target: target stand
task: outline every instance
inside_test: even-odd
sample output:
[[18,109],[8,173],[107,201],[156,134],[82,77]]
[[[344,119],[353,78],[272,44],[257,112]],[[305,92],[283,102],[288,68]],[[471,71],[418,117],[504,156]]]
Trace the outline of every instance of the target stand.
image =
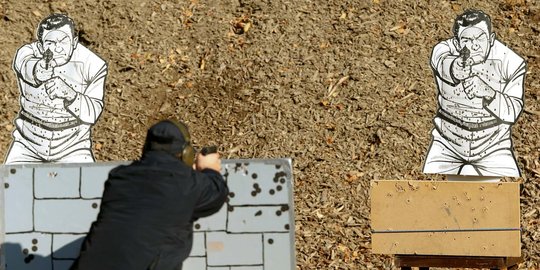
[[447,256],[425,255],[395,255],[394,264],[402,270],[412,270],[412,267],[417,267],[421,270],[427,270],[431,267],[462,268],[484,268],[502,270],[517,270],[519,263],[523,262],[523,257],[489,257],[467,256]]
[[500,269],[516,269],[523,260],[521,250],[519,183],[444,181],[409,181],[381,180],[371,182],[371,211],[372,249],[373,253],[394,255],[394,265],[403,270],[411,269],[416,266],[421,270],[426,270],[432,267]]

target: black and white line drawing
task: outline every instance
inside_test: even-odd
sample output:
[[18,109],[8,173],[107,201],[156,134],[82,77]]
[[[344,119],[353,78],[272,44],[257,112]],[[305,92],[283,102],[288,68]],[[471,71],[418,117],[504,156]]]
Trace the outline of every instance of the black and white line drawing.
[[69,17],[63,14],[52,14],[41,21],[36,30],[37,41],[22,46],[17,52],[13,62],[13,68],[16,74],[20,91],[20,112],[14,123],[16,128],[13,134],[13,140],[5,160],[6,164],[53,162],[95,162],[91,148],[91,127],[98,119],[103,109],[104,88],[108,69],[106,62],[87,48],[78,42],[74,21]]
[[524,105],[524,85],[526,66],[525,60],[498,40],[493,32],[489,15],[479,10],[468,10],[455,18],[453,29],[454,37],[439,43],[433,48],[430,62],[438,89],[438,110],[433,121],[432,140],[423,168],[424,173],[435,173],[455,175],[490,176],[502,176],[519,177],[520,173],[513,151],[511,128],[522,112]]

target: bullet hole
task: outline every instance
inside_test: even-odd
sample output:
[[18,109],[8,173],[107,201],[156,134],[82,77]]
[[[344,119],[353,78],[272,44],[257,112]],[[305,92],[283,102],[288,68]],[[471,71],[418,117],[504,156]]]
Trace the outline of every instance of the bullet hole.
[[277,216],[281,216],[282,212],[279,210],[277,210],[276,213]]
[[245,165],[243,166],[249,166],[249,163],[247,162],[243,164]]
[[285,178],[281,178],[280,181],[281,184],[284,184],[286,182]]
[[242,170],[242,164],[240,163],[236,163],[234,169],[235,172],[237,172],[241,170]]
[[276,187],[277,191],[281,191],[282,189],[282,187],[283,186],[279,185]]
[[270,195],[274,195],[275,194],[275,190],[271,189],[270,188],[269,193]]
[[229,197],[234,198],[235,194],[234,192],[230,192],[229,195]]
[[16,172],[16,169],[12,168],[11,170],[10,168],[10,173],[13,174],[17,173]]
[[9,183],[5,183],[4,185],[6,189],[9,188]]
[[28,249],[24,249],[22,250],[23,254],[27,255],[29,252],[29,250]]
[[290,228],[289,224],[287,224],[283,227],[287,230],[291,229]]
[[92,206],[92,208],[96,209],[98,206],[98,204],[97,203],[93,203]]
[[38,242],[38,240],[37,239],[33,239],[32,242],[32,244],[36,245]]
[[24,262],[27,264],[31,262],[34,258],[34,255],[32,254],[28,255],[30,256],[25,257]]
[[197,224],[194,225],[195,229],[199,230],[201,227],[201,225],[197,223]]
[[276,169],[280,169],[281,167],[281,165],[277,164],[275,166]]
[[262,211],[260,210],[256,212],[255,215],[256,216],[261,216],[262,215]]
[[277,183],[281,181],[284,181],[281,183],[284,183],[285,179],[283,178],[287,175],[286,174],[285,172],[279,172],[275,174],[273,180],[276,184]]
[[254,179],[257,179],[258,175],[255,173],[254,173],[250,176]]
[[274,242],[274,240],[270,238],[269,240],[268,238],[268,243],[271,244],[275,243]]
[[261,192],[262,191],[258,183],[254,183],[253,186],[253,187],[255,190],[251,192],[252,196],[256,196],[256,194]]
[[33,246],[32,249],[32,251],[36,252],[38,250],[37,246]]
[[229,205],[227,209],[228,209],[229,212],[232,212],[234,209],[234,207]]
[[289,206],[288,205],[284,205],[281,207],[281,211],[288,211],[289,210]]

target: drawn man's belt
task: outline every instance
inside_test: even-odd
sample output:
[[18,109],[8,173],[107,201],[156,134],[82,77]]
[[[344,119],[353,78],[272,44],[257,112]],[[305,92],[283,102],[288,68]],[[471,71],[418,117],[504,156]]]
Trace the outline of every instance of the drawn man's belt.
[[32,124],[41,128],[52,131],[62,130],[79,126],[82,123],[78,120],[72,120],[60,123],[54,123],[45,121],[38,118],[23,110],[22,109],[19,113],[19,118]]
[[471,131],[476,131],[485,129],[493,127],[499,125],[499,121],[497,119],[493,119],[486,121],[476,123],[472,122],[463,121],[463,120],[456,117],[445,111],[441,109],[439,109],[437,113],[437,116],[446,121],[464,129]]

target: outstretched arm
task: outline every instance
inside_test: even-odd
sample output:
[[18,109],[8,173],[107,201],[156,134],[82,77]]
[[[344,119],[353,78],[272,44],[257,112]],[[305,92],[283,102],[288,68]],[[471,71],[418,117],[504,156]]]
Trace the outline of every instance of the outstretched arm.
[[194,212],[194,218],[197,218],[209,216],[219,211],[225,202],[229,191],[227,186],[221,174],[215,170],[209,169],[205,169],[197,176],[197,181],[200,186],[201,193]]
[[194,218],[196,218],[208,216],[218,211],[224,203],[228,194],[228,188],[220,172],[221,168],[221,161],[217,152],[212,154],[204,155],[198,155],[195,163],[196,169],[201,172],[196,172],[197,182],[200,188],[200,196],[194,211]]
[[430,63],[436,77],[448,84],[455,86],[465,79],[471,76],[471,70],[472,60],[466,55],[468,50],[463,50],[459,53],[452,43],[450,39],[439,43],[433,48]]
[[104,95],[105,82],[108,70],[106,65],[103,63],[97,71],[84,74],[85,80],[83,83],[86,87],[82,93],[74,92],[74,96],[71,100],[68,96],[65,100],[66,109],[77,118],[86,123],[93,124],[97,121],[103,109],[104,103],[103,101]]
[[31,43],[23,46],[19,48],[14,59],[13,64],[13,68],[16,73],[17,77],[21,79],[25,82],[34,87],[38,87],[40,85],[45,81],[49,79],[53,76],[53,69],[55,62],[50,63],[45,58],[39,51],[35,43]]
[[526,71],[526,63],[522,60],[513,65],[509,64],[503,65],[503,78],[500,78],[506,83],[501,91],[494,91],[495,93],[492,99],[484,102],[484,107],[503,122],[510,124],[514,123],[522,112],[524,104],[523,102],[524,82]]

